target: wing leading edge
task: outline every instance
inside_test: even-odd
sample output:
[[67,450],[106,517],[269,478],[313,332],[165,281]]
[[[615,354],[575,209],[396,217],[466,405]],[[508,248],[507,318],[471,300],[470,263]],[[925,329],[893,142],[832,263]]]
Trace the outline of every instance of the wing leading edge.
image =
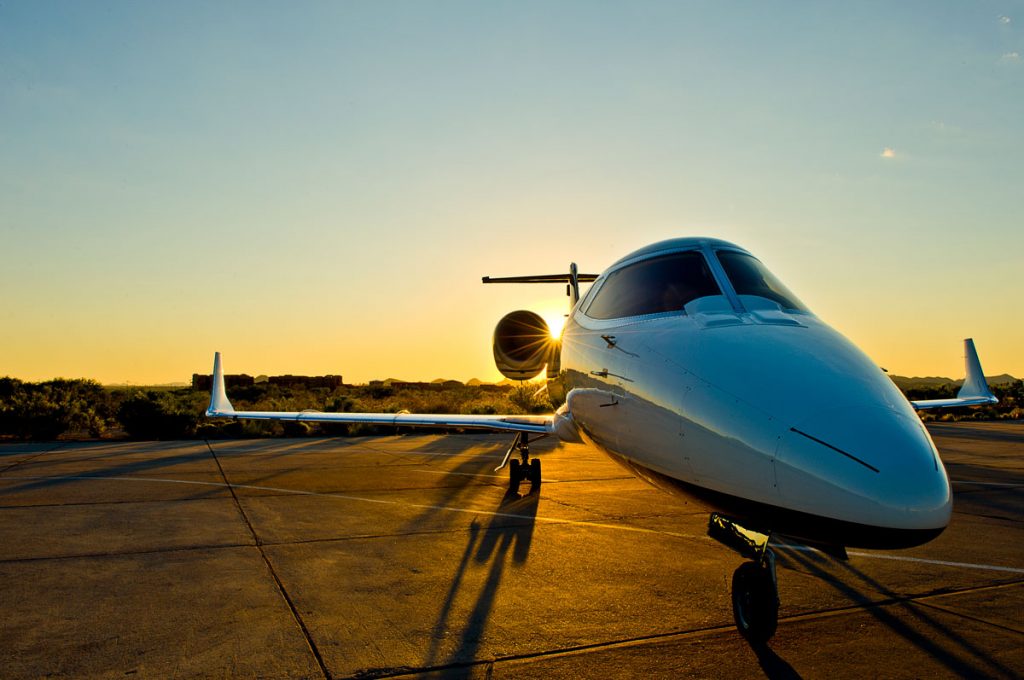
[[335,413],[310,410],[295,412],[255,411],[237,411],[227,397],[220,353],[216,351],[214,359],[211,400],[205,416],[241,419],[268,420],[284,420],[310,422],[361,423],[400,426],[439,427],[453,427],[540,434],[555,434],[555,416],[481,415],[386,413]]
[[956,398],[950,399],[922,400],[909,402],[917,410],[952,407],[985,405],[997,403],[998,399],[992,394],[987,385],[973,340],[969,338],[964,340],[965,364],[966,377],[962,386],[958,393]]

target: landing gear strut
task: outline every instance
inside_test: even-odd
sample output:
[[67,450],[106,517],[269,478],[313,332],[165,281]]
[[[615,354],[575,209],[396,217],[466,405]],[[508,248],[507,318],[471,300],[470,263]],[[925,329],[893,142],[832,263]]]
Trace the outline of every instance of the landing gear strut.
[[[499,471],[507,464],[509,468],[509,484],[508,493],[513,494],[518,493],[521,482],[525,480],[531,481],[531,493],[539,491],[541,483],[541,461],[535,458],[531,460],[529,456],[529,434],[525,432],[518,432],[515,438],[507,451],[501,464],[495,469],[495,473]],[[513,452],[519,452],[519,460],[512,458]]]
[[715,513],[711,515],[708,528],[708,535],[752,560],[743,564],[734,572],[732,582],[732,602],[735,623],[740,634],[753,645],[764,645],[774,634],[777,627],[779,603],[774,554],[768,547],[770,535],[746,529],[727,517]]

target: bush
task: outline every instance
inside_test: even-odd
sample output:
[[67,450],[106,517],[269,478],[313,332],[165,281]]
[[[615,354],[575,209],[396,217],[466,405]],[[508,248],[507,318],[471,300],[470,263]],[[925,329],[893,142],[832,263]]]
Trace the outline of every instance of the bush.
[[304,422],[294,421],[282,421],[281,423],[282,433],[284,437],[302,437],[310,435],[311,429],[310,424]]
[[542,386],[539,390],[535,384],[523,384],[513,388],[508,398],[511,403],[522,413],[529,414],[535,414],[548,412],[552,409],[548,399],[546,389]]
[[141,439],[177,439],[188,438],[196,434],[201,411],[196,410],[190,400],[181,399],[178,393],[149,391],[135,393],[122,402],[117,413],[118,419],[128,434],[133,437]]
[[112,414],[109,396],[97,382],[90,380],[75,380],[57,379],[41,383],[27,383],[11,378],[1,378],[0,383],[0,433],[26,439],[51,440],[69,432],[75,433],[84,432],[93,437],[100,437],[110,424]]

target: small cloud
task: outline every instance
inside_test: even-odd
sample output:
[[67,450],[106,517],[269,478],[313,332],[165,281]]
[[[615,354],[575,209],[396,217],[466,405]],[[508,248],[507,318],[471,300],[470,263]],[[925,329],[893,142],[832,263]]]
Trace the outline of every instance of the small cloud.
[[952,136],[963,134],[963,129],[958,126],[939,120],[933,120],[928,123],[927,127],[934,133]]
[[1004,53],[999,59],[1000,63],[1016,63],[1020,61],[1020,54],[1016,51]]
[[1003,16],[998,17],[998,22],[1003,25],[1007,25],[1011,23],[1012,22],[1011,18],[1005,15],[1001,15]]
[[893,149],[889,147],[885,147],[882,152],[881,155],[882,158],[890,159],[896,157],[896,153]]

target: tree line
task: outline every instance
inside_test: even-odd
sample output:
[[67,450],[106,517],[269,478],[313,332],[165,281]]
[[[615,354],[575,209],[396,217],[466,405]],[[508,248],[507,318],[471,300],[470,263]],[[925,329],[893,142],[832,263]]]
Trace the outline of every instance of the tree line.
[[[358,424],[212,420],[204,416],[210,393],[193,389],[107,388],[92,380],[57,380],[35,383],[0,377],[0,437],[24,440],[54,440],[60,437],[83,438],[128,437],[136,439],[167,439],[379,434],[394,432],[392,427]],[[494,391],[461,385],[440,389],[394,388],[386,384],[316,388],[261,383],[232,389],[230,397],[239,410],[298,411],[312,409],[328,412],[399,412],[455,414],[523,414],[551,412],[550,402],[534,383]],[[990,388],[1001,401],[997,405],[921,412],[923,421],[1024,419],[1024,383],[1019,381]],[[934,399],[955,397],[956,385],[910,388],[905,393],[909,399]]]
[[[358,435],[390,433],[393,427],[362,424],[314,423],[279,421],[234,421],[204,417],[210,392],[190,389],[130,388],[107,388],[92,380],[55,380],[33,383],[7,377],[0,379],[0,437],[28,440],[53,440],[60,437],[158,439],[221,438],[324,435]],[[460,385],[439,389],[393,388],[386,384],[316,388],[259,383],[251,386],[232,388],[230,395],[234,407],[243,410],[298,411],[310,409],[328,412],[372,412],[395,413],[404,410],[416,413],[466,414],[536,414],[550,411],[550,405],[535,383],[495,390],[483,390],[477,387]]]

